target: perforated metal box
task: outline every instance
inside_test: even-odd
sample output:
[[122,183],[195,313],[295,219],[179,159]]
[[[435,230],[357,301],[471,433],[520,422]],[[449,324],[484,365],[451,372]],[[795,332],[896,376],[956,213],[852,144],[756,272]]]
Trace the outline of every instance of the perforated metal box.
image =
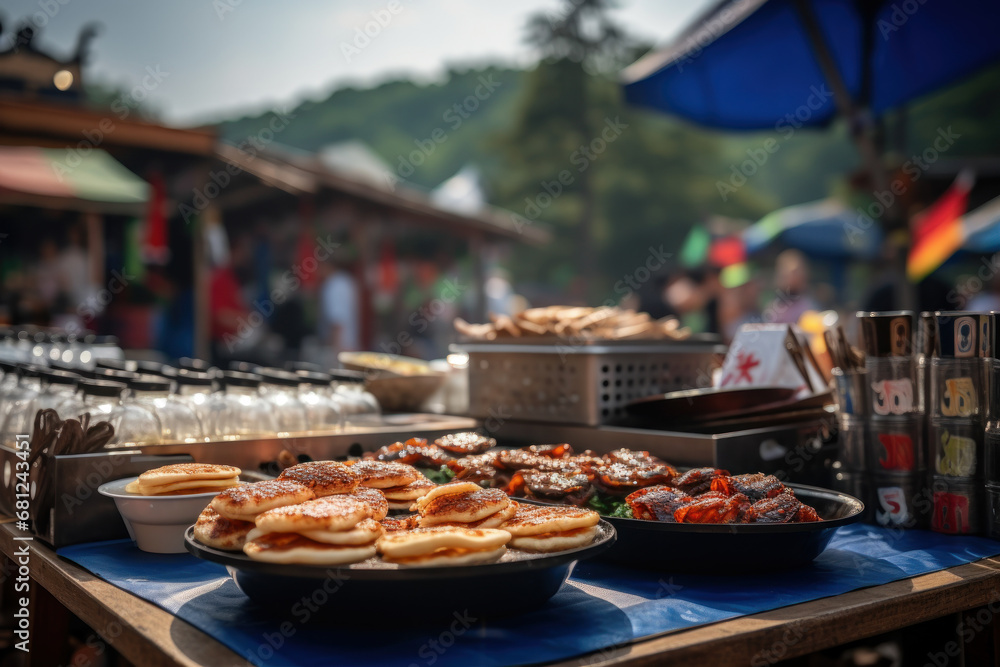
[[469,415],[483,419],[551,422],[595,426],[612,422],[623,414],[623,407],[632,400],[660,393],[711,386],[711,371],[720,365],[726,347],[713,342],[695,341],[612,341],[581,345],[560,341],[543,344],[505,342],[501,343],[477,343],[461,344],[453,347],[469,354]]

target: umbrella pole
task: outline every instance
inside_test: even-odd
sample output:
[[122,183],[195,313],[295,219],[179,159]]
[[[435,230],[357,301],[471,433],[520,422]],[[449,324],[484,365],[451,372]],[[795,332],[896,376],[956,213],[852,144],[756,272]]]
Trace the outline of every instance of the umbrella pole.
[[[815,53],[819,65],[833,92],[835,102],[841,115],[848,120],[850,133],[861,155],[876,192],[883,192],[888,189],[888,177],[882,161],[862,113],[848,90],[813,10],[808,0],[794,0],[794,5]],[[894,274],[898,281],[895,285],[897,307],[903,309],[913,309],[916,303],[914,291],[905,280],[906,246],[899,246],[893,254]],[[891,234],[901,223],[897,202],[886,208],[884,216],[887,230]]]

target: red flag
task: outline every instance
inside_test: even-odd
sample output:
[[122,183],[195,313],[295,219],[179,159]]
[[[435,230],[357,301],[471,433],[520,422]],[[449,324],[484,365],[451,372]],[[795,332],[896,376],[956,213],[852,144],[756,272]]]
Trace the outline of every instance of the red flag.
[[967,170],[960,173],[950,188],[933,204],[925,211],[915,218],[914,236],[907,262],[907,275],[912,282],[918,282],[935,270],[951,257],[966,240],[961,219],[967,210],[968,196],[975,179],[972,172]]

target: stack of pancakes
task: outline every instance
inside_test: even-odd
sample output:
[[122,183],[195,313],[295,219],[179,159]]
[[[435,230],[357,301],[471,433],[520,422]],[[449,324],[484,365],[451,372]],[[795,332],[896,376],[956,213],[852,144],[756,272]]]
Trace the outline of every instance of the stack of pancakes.
[[420,527],[441,526],[452,526],[488,529],[496,528],[513,516],[517,508],[517,503],[512,502],[502,489],[484,489],[471,482],[456,482],[435,487],[416,501],[413,508],[419,513],[418,523]]
[[412,503],[429,493],[436,485],[425,477],[413,466],[396,462],[387,462],[375,460],[361,460],[350,466],[350,470],[358,476],[361,486],[380,490],[388,502],[389,510],[406,510],[411,508]]
[[543,552],[561,551],[589,545],[597,534],[597,525],[600,518],[597,512],[573,506],[537,506],[518,504],[514,515],[500,526],[512,536],[510,546],[524,551]]
[[505,544],[511,539],[510,534],[502,530],[483,528],[466,528],[454,526],[431,526],[388,533],[377,542],[378,551],[385,561],[409,567],[425,567],[458,566],[492,562],[501,558],[506,551]]
[[165,466],[144,472],[137,479],[126,486],[126,492],[147,496],[170,495],[183,495],[212,492],[217,492],[238,485],[241,469],[234,466],[192,463],[184,463]]
[[346,464],[332,461],[317,461],[300,464],[284,470],[277,479],[229,489],[218,495],[202,513],[196,524],[194,533],[199,542],[223,550],[242,550],[253,558],[273,562],[293,562],[324,565],[354,562],[374,555],[374,541],[385,532],[378,522],[388,514],[389,505],[380,490],[360,487],[361,478]]
[[197,519],[194,530],[194,536],[200,542],[208,546],[224,550],[242,550],[247,535],[255,526],[254,521],[257,515],[268,510],[299,503],[315,498],[315,494],[307,487],[296,482],[285,480],[270,480],[227,489],[215,497]]
[[351,494],[327,495],[304,503],[266,511],[255,518],[255,529],[249,532],[243,550],[251,559],[275,563],[294,563],[326,566],[347,564],[366,560],[376,554],[375,542],[385,533],[382,527],[374,517],[373,507],[362,498]]

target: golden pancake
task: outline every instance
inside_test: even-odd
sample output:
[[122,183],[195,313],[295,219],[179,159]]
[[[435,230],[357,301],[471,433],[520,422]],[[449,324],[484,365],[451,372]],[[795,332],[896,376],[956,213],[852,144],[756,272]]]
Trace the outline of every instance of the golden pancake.
[[199,516],[195,524],[193,533],[196,540],[207,546],[223,550],[236,551],[241,551],[249,532],[254,529],[254,524],[250,522],[226,519],[210,507],[206,507]]
[[509,543],[511,547],[527,551],[546,553],[571,549],[586,546],[592,543],[598,532],[597,526],[591,526],[562,532],[513,537]]
[[518,503],[512,501],[509,506],[479,521],[462,523],[452,522],[436,525],[443,525],[464,527],[471,528],[501,528],[504,523],[515,515],[518,505]]
[[418,527],[418,515],[414,515],[381,519],[380,523],[386,532],[395,532],[403,530],[410,530]]
[[176,492],[196,493],[213,491],[217,493],[223,490],[239,485],[239,478],[233,477],[226,479],[203,480],[197,479],[158,485],[148,485],[139,480],[133,481],[126,486],[126,492],[149,496],[170,494]]
[[298,482],[311,489],[317,497],[339,494],[349,493],[358,487],[360,480],[357,474],[350,467],[343,463],[332,461],[313,461],[299,464],[286,469],[281,472],[277,479],[285,479]]
[[234,466],[198,463],[181,463],[164,466],[144,472],[139,477],[140,485],[160,485],[199,479],[203,480],[218,479],[224,479],[238,477],[242,472],[240,468]]
[[514,516],[503,524],[501,528],[509,532],[515,537],[562,532],[594,526],[598,523],[600,518],[597,512],[582,508],[566,506],[549,506],[543,507],[520,503]]
[[350,494],[356,498],[367,504],[372,511],[371,517],[377,521],[380,521],[385,518],[390,508],[388,503],[385,497],[380,490],[364,487],[359,487]]
[[386,532],[381,524],[373,519],[364,519],[353,529],[341,531],[307,531],[300,534],[313,540],[327,544],[342,545],[361,545],[372,544]]
[[425,495],[418,499],[416,503],[418,510],[423,507],[436,498],[447,495],[465,493],[471,493],[481,489],[480,485],[470,482],[450,482],[450,483],[438,486]]
[[421,478],[421,474],[412,466],[396,462],[386,462],[375,460],[361,460],[354,463],[350,468],[358,475],[362,486],[374,488],[387,488],[404,486]]
[[222,492],[214,498],[210,504],[220,514],[226,518],[251,521],[260,513],[280,507],[300,503],[314,498],[313,492],[299,483],[286,480],[270,480],[235,487]]
[[388,558],[398,559],[429,555],[441,549],[488,550],[494,550],[506,544],[510,539],[510,535],[505,531],[493,529],[472,529],[460,527],[450,527],[436,526],[387,533],[377,543],[379,553]]
[[374,544],[357,546],[339,546],[320,543],[297,534],[268,534],[246,542],[243,548],[244,553],[252,559],[264,562],[291,564],[300,564],[326,566],[347,564],[363,561],[375,555],[376,551]]
[[388,501],[392,502],[413,501],[422,497],[438,486],[437,484],[427,478],[421,477],[421,478],[405,486],[385,488],[380,490]]
[[384,557],[384,561],[398,564],[402,567],[452,567],[494,562],[503,557],[507,550],[504,545],[495,549],[477,550],[451,549],[443,549],[427,555],[395,559]]
[[469,523],[481,520],[509,507],[511,503],[510,499],[502,489],[480,489],[471,493],[451,494],[437,497],[420,508],[420,526],[427,526],[444,523]]
[[368,504],[359,499],[347,494],[341,494],[311,500],[295,505],[281,507],[262,513],[255,518],[256,527],[265,533],[301,533],[309,531],[340,531],[354,529],[363,519],[371,517],[372,511]]

